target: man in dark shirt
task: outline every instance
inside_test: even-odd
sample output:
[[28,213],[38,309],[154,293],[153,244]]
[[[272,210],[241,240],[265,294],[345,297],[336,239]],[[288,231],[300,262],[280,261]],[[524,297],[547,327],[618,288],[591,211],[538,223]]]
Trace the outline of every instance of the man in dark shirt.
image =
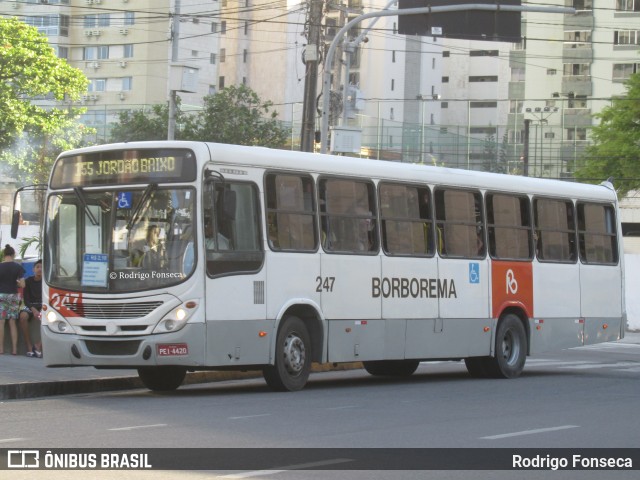
[[34,346],[31,341],[29,326],[29,321],[34,318],[40,321],[42,304],[42,261],[38,260],[33,267],[34,275],[25,279],[25,287],[23,292],[24,300],[24,308],[21,310],[19,318],[20,325],[24,338],[27,352],[26,355],[32,357],[42,358],[41,346],[41,342],[37,342]]

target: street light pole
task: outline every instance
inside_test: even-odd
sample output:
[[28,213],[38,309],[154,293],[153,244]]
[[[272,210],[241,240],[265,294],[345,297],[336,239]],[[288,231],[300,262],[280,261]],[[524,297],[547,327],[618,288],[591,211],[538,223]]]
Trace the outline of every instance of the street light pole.
[[531,119],[524,119],[524,130],[523,163],[523,176],[527,177],[529,173],[529,143],[530,127]]

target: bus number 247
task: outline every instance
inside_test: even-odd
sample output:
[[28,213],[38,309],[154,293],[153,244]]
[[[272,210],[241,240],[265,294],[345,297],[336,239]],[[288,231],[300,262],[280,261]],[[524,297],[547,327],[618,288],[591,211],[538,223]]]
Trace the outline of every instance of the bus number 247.
[[332,292],[334,287],[335,277],[325,277],[318,276],[316,279],[317,286],[316,287],[316,292]]

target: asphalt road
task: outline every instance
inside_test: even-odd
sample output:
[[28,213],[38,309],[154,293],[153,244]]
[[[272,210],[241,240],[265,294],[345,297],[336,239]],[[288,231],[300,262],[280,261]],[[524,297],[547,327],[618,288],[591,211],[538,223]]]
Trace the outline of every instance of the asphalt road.
[[[356,448],[629,448],[640,448],[639,412],[640,397],[640,344],[604,344],[529,358],[523,376],[514,380],[478,380],[470,378],[461,362],[424,363],[411,378],[399,380],[375,378],[361,371],[314,374],[305,390],[295,393],[275,393],[268,390],[261,379],[194,385],[182,388],[171,394],[159,394],[141,390],[3,402],[0,406],[3,420],[0,426],[0,448],[209,448],[213,447]],[[234,478],[266,477],[276,479],[413,479],[470,479],[501,478],[546,479],[637,478],[637,471],[498,472],[422,471],[248,471]],[[150,472],[92,472],[90,478],[146,478]],[[191,472],[181,473],[180,478],[220,478],[230,472]],[[153,472],[153,478],[177,478],[176,472]],[[10,478],[33,478],[16,471]],[[51,471],[45,477],[56,478]]]

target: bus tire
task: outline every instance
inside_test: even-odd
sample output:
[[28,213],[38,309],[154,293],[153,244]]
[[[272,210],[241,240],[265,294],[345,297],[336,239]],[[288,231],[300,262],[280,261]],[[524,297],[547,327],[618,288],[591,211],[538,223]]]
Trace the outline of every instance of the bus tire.
[[407,377],[412,375],[416,370],[419,364],[419,360],[396,360],[394,361],[391,360],[387,361],[367,361],[363,362],[363,366],[368,373],[374,376],[384,376]]
[[525,364],[527,351],[527,339],[524,327],[519,317],[513,314],[507,314],[501,320],[498,326],[495,343],[495,357],[487,357],[484,365],[487,372],[488,376],[495,378],[516,378],[522,373]]
[[153,391],[172,391],[177,389],[182,383],[186,375],[186,368],[171,366],[161,366],[157,367],[146,367],[138,368],[138,374],[144,386]]
[[470,376],[476,378],[486,378],[488,375],[486,368],[486,363],[490,357],[470,357],[464,359],[465,365]]
[[306,326],[302,320],[295,316],[288,316],[283,321],[279,329],[276,341],[276,353],[274,365],[269,365],[263,368],[263,375],[268,386],[275,391],[298,391],[303,389],[308,379],[311,369],[312,357],[310,337]]

